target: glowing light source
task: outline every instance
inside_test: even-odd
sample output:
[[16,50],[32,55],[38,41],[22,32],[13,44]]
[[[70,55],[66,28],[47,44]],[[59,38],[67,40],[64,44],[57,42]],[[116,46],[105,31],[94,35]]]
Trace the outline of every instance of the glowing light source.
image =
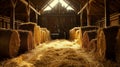
[[60,0],[60,4],[61,3],[63,7],[67,7],[68,5],[64,0]]
[[44,9],[44,11],[48,11],[52,9],[50,8],[52,7],[48,6]]
[[59,1],[58,0],[54,0],[50,5],[52,7],[54,7]]
[[67,9],[68,10],[74,10],[72,7],[68,6]]
[[67,4],[64,0],[54,0],[43,10],[46,11],[50,10],[54,7],[59,3],[63,6],[61,7],[65,7],[66,8],[67,6],[67,10],[75,10]]

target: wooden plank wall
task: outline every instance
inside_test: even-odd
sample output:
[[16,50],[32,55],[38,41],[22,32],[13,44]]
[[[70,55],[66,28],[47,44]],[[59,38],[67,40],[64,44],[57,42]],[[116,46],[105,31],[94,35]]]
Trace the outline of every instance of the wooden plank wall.
[[[110,17],[110,26],[116,26],[120,25],[120,13],[113,13],[115,14],[111,14]],[[96,23],[97,26],[104,27],[105,24],[103,23],[105,23],[104,18],[103,19],[97,22]]]
[[59,3],[58,5],[54,7],[51,11],[46,11],[42,14],[39,16],[39,23],[38,23],[41,27],[45,27],[49,29],[47,30],[50,30],[51,33],[59,33],[64,34],[65,32],[67,36],[68,34],[70,29],[71,29],[76,26],[80,26],[80,16],[75,13],[74,11],[69,11],[65,9],[67,8],[62,7]]

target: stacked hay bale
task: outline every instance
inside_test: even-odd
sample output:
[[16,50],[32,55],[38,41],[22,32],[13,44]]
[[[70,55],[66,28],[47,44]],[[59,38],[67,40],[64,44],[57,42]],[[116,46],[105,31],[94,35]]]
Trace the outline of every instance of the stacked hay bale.
[[17,56],[20,45],[20,41],[18,32],[14,30],[12,30],[0,29],[0,56],[3,57],[7,58],[8,57],[13,57]]
[[42,35],[41,33],[42,39],[41,38],[42,42],[49,41],[50,39],[50,32],[46,29],[48,28],[41,28]]
[[75,27],[69,31],[70,37],[69,39],[72,40],[76,39],[75,38],[75,34],[77,30],[80,30],[80,27]]
[[32,35],[34,40],[34,44],[37,46],[38,43],[39,45],[38,41],[39,39],[37,33],[39,33],[38,28],[36,23],[28,22],[29,23],[24,23],[19,26],[19,29],[23,30],[27,30],[32,32]]
[[[117,26],[112,26],[114,27],[110,27],[101,29],[98,30],[97,41],[97,50],[96,54],[98,58],[101,58],[98,60],[106,60],[104,59],[115,61],[117,60],[116,55],[116,49],[117,41],[119,41],[120,41],[120,40],[118,40],[116,38],[118,34],[119,30],[119,27]],[[118,45],[120,45],[119,43]],[[119,39],[119,36],[118,38]]]
[[26,52],[24,51],[28,51],[34,48],[35,48],[35,46],[33,42],[32,32],[30,31],[19,30],[18,33],[19,31],[20,41],[20,47],[19,52],[20,54]]
[[[85,31],[83,35],[83,38],[82,38],[82,46],[83,48],[86,48],[86,49],[90,47],[93,47],[88,45],[90,45],[90,42],[92,39],[95,39],[97,37],[97,31],[96,30],[92,30],[92,31]],[[94,43],[91,43],[94,44]],[[93,42],[93,41],[92,41]]]
[[75,29],[74,31],[74,28],[73,28],[74,32],[73,30],[72,33],[70,33],[71,37],[79,44],[82,46],[83,43],[82,42],[83,33],[86,31],[97,30],[99,28],[95,26],[86,26],[84,27],[78,27],[76,31]]
[[41,35],[40,37],[41,33],[40,30],[40,26],[37,26],[36,29],[37,33],[34,33],[35,35],[36,40],[35,38],[37,45],[39,45],[41,41],[40,42],[41,38]]

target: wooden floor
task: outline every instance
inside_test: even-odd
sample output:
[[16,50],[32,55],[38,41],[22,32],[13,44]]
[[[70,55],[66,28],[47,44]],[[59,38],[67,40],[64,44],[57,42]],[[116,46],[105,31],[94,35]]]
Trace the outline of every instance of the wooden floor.
[[[76,42],[71,42],[67,40],[55,40],[53,41],[52,41],[41,44],[33,50],[30,51],[15,58],[6,60],[5,61],[1,61],[0,63],[0,67],[110,67],[110,65],[105,65],[105,63],[103,63],[96,60],[94,56],[91,52],[87,52],[83,49],[82,49],[80,45],[75,43]],[[106,62],[106,63],[110,63],[111,65],[111,62]],[[111,66],[113,67],[116,65]]]

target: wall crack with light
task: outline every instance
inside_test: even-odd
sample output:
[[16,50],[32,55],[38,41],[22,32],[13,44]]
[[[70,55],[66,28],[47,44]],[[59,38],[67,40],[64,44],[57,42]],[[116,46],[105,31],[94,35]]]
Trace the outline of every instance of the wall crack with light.
[[49,11],[53,9],[51,8],[54,8],[59,2],[62,6],[63,7],[64,7],[68,10],[75,10],[63,0],[53,0],[50,4],[49,3],[45,9],[44,7],[44,11]]

